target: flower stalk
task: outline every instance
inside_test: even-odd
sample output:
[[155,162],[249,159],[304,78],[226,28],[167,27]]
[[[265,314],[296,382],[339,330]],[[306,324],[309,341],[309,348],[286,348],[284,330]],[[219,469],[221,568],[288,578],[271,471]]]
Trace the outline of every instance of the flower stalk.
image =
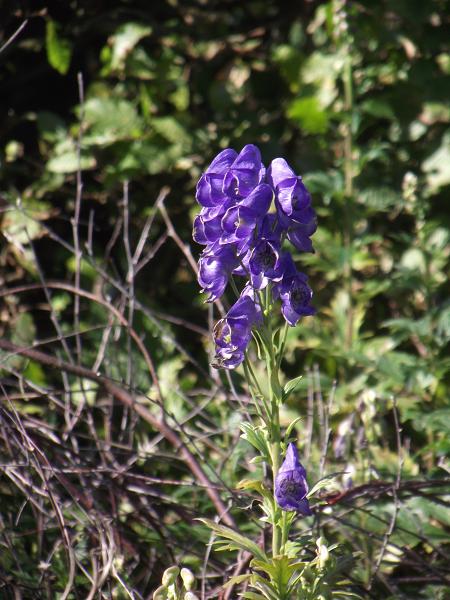
[[[243,438],[255,447],[272,472],[272,491],[266,488],[264,482],[242,481],[243,488],[255,489],[260,495],[264,521],[272,526],[271,559],[253,542],[240,534],[208,520],[202,519],[219,536],[232,541],[231,547],[249,550],[257,560],[258,567],[268,574],[269,580],[253,573],[250,582],[259,592],[258,598],[279,599],[313,597],[297,594],[301,573],[294,574],[301,564],[288,546],[290,528],[295,516],[307,516],[312,514],[307,497],[308,489],[305,470],[300,461],[296,445],[288,439],[290,428],[284,439],[280,421],[280,409],[292,388],[281,386],[280,371],[289,326],[295,327],[300,319],[316,313],[311,304],[312,292],[303,273],[299,272],[287,247],[290,242],[299,253],[314,251],[310,238],[316,228],[316,218],[309,193],[302,180],[282,158],[274,159],[267,170],[262,163],[259,150],[254,145],[246,145],[238,155],[233,149],[226,149],[217,156],[199,180],[196,197],[202,209],[194,222],[194,240],[206,247],[199,259],[199,283],[208,295],[207,302],[213,302],[223,295],[229,284],[237,298],[223,318],[219,320],[214,329],[216,352],[213,366],[232,370],[242,364],[259,423],[242,423]],[[247,350],[252,339],[256,341],[259,353],[265,361],[266,385],[262,384],[252,364],[253,359]],[[292,585],[282,574],[292,560]],[[285,323],[282,328],[276,323],[280,311]],[[241,276],[246,280],[243,286],[238,283]]]

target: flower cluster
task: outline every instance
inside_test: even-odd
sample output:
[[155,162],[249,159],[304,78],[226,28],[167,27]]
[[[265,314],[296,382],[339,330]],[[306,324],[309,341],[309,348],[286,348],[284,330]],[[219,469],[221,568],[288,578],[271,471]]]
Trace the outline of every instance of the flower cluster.
[[245,276],[248,281],[237,301],[215,328],[216,366],[234,368],[242,362],[251,336],[251,329],[262,321],[258,292],[270,284],[274,299],[280,299],[284,318],[293,327],[302,316],[315,314],[310,304],[312,293],[305,276],[297,270],[290,254],[282,248],[286,238],[301,252],[313,251],[310,237],[316,229],[316,217],[311,205],[311,197],[301,179],[282,158],[274,159],[267,170],[262,163],[258,147],[247,144],[238,155],[233,149],[222,150],[197,183],[196,198],[201,207],[200,214],[195,218],[193,236],[195,241],[206,246],[200,258],[198,279],[203,291],[208,293],[208,301],[218,300],[224,292],[232,275]]

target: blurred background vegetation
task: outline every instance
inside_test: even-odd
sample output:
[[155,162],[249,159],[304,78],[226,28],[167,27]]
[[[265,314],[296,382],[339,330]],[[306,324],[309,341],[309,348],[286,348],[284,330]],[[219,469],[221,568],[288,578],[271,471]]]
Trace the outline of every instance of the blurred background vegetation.
[[[162,422],[182,440],[226,505],[232,500],[234,519],[263,543],[259,510],[247,492],[237,491],[238,480],[265,476],[236,427],[249,403],[240,374],[220,374],[209,367],[212,349],[208,330],[220,313],[203,304],[194,272],[199,249],[191,240],[196,180],[219,149],[257,143],[266,163],[281,155],[304,177],[320,219],[313,255],[295,257],[310,279],[318,314],[289,331],[284,371],[287,377],[304,376],[283,415],[284,424],[301,415],[296,431],[311,483],[325,473],[346,472],[316,503],[315,518],[296,524],[298,537],[320,530],[354,560],[346,569],[352,589],[367,598],[450,598],[450,488],[448,484],[450,440],[449,370],[450,307],[448,292],[450,201],[450,6],[447,0],[387,0],[279,2],[275,0],[136,0],[4,1],[0,8],[0,107],[0,174],[0,335],[2,340],[0,426],[0,596],[4,598],[150,598],[165,568],[175,563],[191,567],[198,579],[197,593],[203,598],[220,598],[220,585],[235,569],[236,557],[206,551],[209,533],[192,518],[217,514],[208,494],[171,439],[153,421]],[[117,382],[151,417],[121,402],[102,381],[92,380],[90,372]],[[24,355],[19,349],[32,348],[85,372],[45,363],[41,356]]]

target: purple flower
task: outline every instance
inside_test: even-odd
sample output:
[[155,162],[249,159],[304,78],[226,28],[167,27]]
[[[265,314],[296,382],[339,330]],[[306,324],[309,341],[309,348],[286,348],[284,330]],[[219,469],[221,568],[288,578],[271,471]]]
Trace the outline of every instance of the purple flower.
[[261,154],[256,146],[248,144],[238,153],[229,148],[219,153],[202,175],[197,185],[196,198],[202,208],[194,221],[193,236],[195,241],[206,246],[200,257],[198,280],[210,302],[217,300],[224,292],[231,276],[244,276],[248,281],[240,298],[215,328],[216,354],[216,365],[234,369],[242,361],[254,327],[261,319],[261,309],[255,299],[255,292],[271,285],[273,298],[281,300],[281,311],[289,325],[294,326],[302,316],[315,314],[311,304],[312,292],[308,285],[306,276],[297,270],[290,254],[282,250],[286,238],[301,252],[313,252],[311,237],[316,229],[316,217],[311,205],[311,197],[302,180],[281,157],[274,159],[267,172],[261,161]]
[[314,217],[309,223],[305,224],[297,223],[293,224],[289,227],[287,236],[290,242],[301,252],[314,252],[310,236],[313,235],[317,228],[316,218]]
[[217,155],[206,171],[201,177],[197,185],[196,192],[197,201],[204,207],[215,207],[222,204],[228,199],[223,189],[225,177],[237,157],[237,153],[231,149],[225,149]]
[[237,267],[239,263],[234,250],[231,246],[221,246],[217,243],[205,249],[200,257],[199,264],[198,280],[203,292],[209,293],[208,302],[212,302],[221,296],[225,289],[232,271]]
[[306,497],[309,488],[306,479],[306,472],[299,459],[298,451],[294,443],[290,443],[288,446],[285,459],[279,470],[275,480],[275,497],[278,504],[284,511],[297,511],[306,516],[312,515],[308,500]]
[[254,188],[262,182],[265,176],[266,170],[261,161],[261,155],[259,149],[250,143],[243,148],[230,167],[225,176],[223,184],[223,191],[231,198],[237,199],[245,197],[251,193]]
[[262,319],[260,306],[255,302],[253,291],[247,286],[246,286],[235,304],[231,307],[226,316],[217,323],[214,329],[214,338],[216,346],[216,353],[213,366],[233,369],[243,362],[246,350],[251,338],[251,330],[255,325],[259,325]]
[[294,263],[290,254],[283,255],[283,266],[284,270],[282,279],[280,283],[276,285],[274,292],[281,298],[282,306],[282,313],[289,325],[295,326],[302,316],[310,316],[315,314],[315,310],[310,304],[312,297],[312,291],[307,284],[307,278],[304,274],[297,271]]
[[315,217],[315,213],[311,206],[311,196],[302,181],[301,177],[297,176],[284,159],[280,158],[276,158],[272,162],[268,170],[268,180],[276,192],[277,202],[277,206],[280,218],[283,224],[289,225],[291,221],[304,224],[310,223]]
[[267,173],[268,180],[275,190],[277,211],[281,224],[287,231],[288,240],[300,251],[305,252],[312,252],[313,248],[310,236],[316,231],[316,215],[311,206],[311,197],[303,182],[301,177],[297,176],[284,159],[278,157],[272,161]]
[[273,198],[273,190],[268,184],[260,184],[249,195],[238,203],[229,208],[224,215],[221,222],[223,233],[221,240],[221,244],[235,244],[239,254],[248,249],[249,245],[252,240],[255,229],[259,223],[261,223],[269,208]]
[[280,281],[282,277],[282,263],[280,257],[280,245],[274,240],[260,239],[249,252],[248,261],[248,268],[252,287],[259,290],[264,288],[268,285],[269,281],[276,282]]

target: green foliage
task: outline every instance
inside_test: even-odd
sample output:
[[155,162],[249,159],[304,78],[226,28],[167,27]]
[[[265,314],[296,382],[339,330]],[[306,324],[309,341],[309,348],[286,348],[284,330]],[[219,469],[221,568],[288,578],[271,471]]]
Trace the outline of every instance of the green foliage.
[[46,26],[46,42],[47,58],[50,65],[62,75],[66,75],[70,67],[72,51],[72,46],[68,39],[61,36],[59,24],[52,20],[48,20]]

